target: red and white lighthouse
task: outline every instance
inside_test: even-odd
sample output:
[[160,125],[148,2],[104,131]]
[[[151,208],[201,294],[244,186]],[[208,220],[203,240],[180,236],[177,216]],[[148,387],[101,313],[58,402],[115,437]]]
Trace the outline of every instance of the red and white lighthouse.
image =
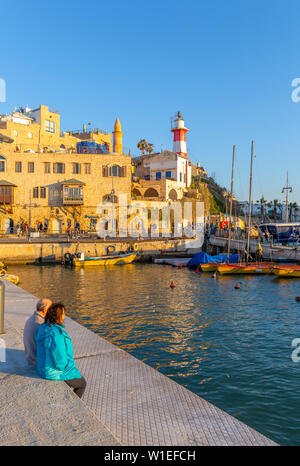
[[184,125],[184,121],[182,117],[180,112],[178,112],[175,119],[173,128],[171,129],[171,133],[172,131],[174,135],[173,144],[173,152],[177,153],[178,154],[187,158],[186,136],[186,134],[188,130]]

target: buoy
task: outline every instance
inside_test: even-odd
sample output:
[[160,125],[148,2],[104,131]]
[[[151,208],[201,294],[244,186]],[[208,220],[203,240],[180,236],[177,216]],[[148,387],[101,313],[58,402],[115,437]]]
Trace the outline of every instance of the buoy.
[[176,287],[174,286],[176,286],[174,281],[172,281],[170,285],[170,289],[171,287],[172,289]]
[[300,300],[300,296],[296,296],[296,301],[299,302]]
[[215,271],[212,275],[212,278],[217,278],[217,275]]
[[182,266],[180,265],[179,264],[178,269],[182,269]]
[[236,289],[240,289],[240,283],[236,283],[234,287]]
[[199,269],[198,267],[195,271],[195,273],[199,273]]

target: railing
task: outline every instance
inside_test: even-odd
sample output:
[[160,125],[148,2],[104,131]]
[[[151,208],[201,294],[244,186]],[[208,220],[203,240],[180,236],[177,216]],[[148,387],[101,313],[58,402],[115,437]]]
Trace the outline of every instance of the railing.
[[[63,133],[72,133],[72,135],[79,134],[87,134],[91,133],[95,134],[100,133],[108,136],[109,132],[101,128],[88,128],[84,130],[82,129],[78,130],[66,131]],[[62,135],[64,134],[62,133],[61,133]]]

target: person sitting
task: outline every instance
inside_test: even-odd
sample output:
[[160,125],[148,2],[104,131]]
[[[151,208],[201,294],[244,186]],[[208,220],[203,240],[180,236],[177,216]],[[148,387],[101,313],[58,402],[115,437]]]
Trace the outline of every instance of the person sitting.
[[38,328],[35,337],[37,348],[36,368],[38,375],[42,378],[52,380],[64,380],[70,387],[74,389],[74,392],[80,399],[85,391],[86,381],[77,368],[74,361],[73,354],[73,349],[71,339],[64,329],[65,307],[62,303],[55,303],[49,308],[45,317],[45,323]]
[[44,323],[47,311],[52,304],[51,300],[47,298],[43,298],[38,301],[36,305],[36,309],[32,316],[26,321],[24,328],[23,339],[25,351],[26,358],[29,365],[34,366],[36,365],[36,349],[35,334],[39,326]]

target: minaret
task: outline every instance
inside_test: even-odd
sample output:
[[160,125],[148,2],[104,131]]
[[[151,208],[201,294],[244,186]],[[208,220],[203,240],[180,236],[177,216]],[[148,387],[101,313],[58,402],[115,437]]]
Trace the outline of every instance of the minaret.
[[174,133],[173,146],[173,152],[177,153],[178,154],[187,158],[186,136],[186,134],[188,130],[184,125],[184,121],[182,117],[180,112],[178,112],[176,116],[178,116],[177,117],[174,122],[174,127],[170,131]]
[[115,122],[113,134],[113,152],[120,154],[122,154],[122,136],[121,125],[119,119],[117,118]]

